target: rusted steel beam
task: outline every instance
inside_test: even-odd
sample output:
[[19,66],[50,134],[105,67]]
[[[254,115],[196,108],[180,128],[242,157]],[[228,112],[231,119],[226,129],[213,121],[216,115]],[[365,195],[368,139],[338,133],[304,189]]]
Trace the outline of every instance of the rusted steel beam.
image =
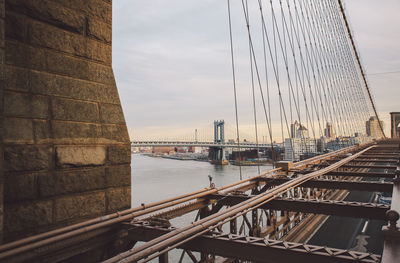
[[[341,168],[361,168],[378,169],[387,169],[394,170],[398,167],[397,166],[393,166],[377,165],[357,165],[347,164],[340,167]],[[322,167],[326,167],[330,165],[331,164],[320,164],[317,166]]]
[[[371,163],[385,163],[396,164],[398,160],[394,159],[384,159],[386,160],[379,159],[379,160],[374,158],[368,159],[365,158],[361,159],[356,159],[352,162],[366,163],[364,162]],[[330,159],[332,160],[327,160],[327,162],[336,162],[340,160],[341,159]]]
[[[393,183],[387,182],[377,182],[355,181],[328,180],[326,179],[312,179],[302,184],[301,187],[310,188],[338,189],[349,190],[354,190],[376,192],[392,192],[393,187]],[[266,183],[271,186],[276,186],[287,182],[292,179],[286,178],[259,178],[258,180]]]
[[[389,206],[387,205],[368,203],[352,202],[340,201],[322,200],[298,198],[278,198],[267,203],[260,207],[261,209],[282,210],[286,211],[319,214],[342,216],[358,218],[366,218],[371,219],[386,220],[385,212],[389,210]],[[250,196],[222,195],[214,194],[213,197],[217,199],[219,204],[227,205],[229,206],[237,204],[250,198]]]
[[[314,262],[318,263],[322,262],[327,263],[342,263],[363,262],[367,263],[379,262],[381,256],[373,254],[310,245],[262,238],[241,236],[232,234],[209,233],[211,234],[204,234],[180,245],[179,248],[200,252],[214,254],[230,258],[235,258],[257,262],[272,263],[278,262],[282,263],[305,262],[310,263]],[[141,241],[149,241],[168,233],[174,228],[167,229],[154,226],[147,226],[139,224],[134,224],[127,227],[129,233],[128,237],[134,240]]]
[[362,177],[381,178],[392,178],[396,175],[394,173],[390,173],[372,172],[351,172],[343,171],[339,172],[335,171],[332,171],[325,175],[328,176],[343,176],[358,177]]
[[[10,258],[4,260],[0,260],[0,262],[14,263],[21,262],[59,262],[95,249],[99,249],[116,240],[121,239],[120,227],[115,225],[113,227],[97,229],[78,236],[71,237],[59,242],[42,246],[38,249],[22,252]],[[36,261],[32,260],[36,258]]]
[[395,159],[399,157],[399,156],[400,155],[391,153],[386,154],[382,154],[374,153],[368,154],[366,153],[362,155],[359,157],[370,158],[382,158],[382,159],[384,158]]

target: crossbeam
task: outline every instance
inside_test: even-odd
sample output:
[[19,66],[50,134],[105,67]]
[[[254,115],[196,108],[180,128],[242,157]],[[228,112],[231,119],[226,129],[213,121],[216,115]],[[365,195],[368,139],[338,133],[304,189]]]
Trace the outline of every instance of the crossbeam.
[[[393,183],[387,182],[376,182],[354,181],[328,180],[326,179],[312,179],[302,184],[301,187],[310,188],[336,189],[349,190],[367,191],[374,192],[392,192],[393,187]],[[257,178],[257,180],[265,183],[271,186],[276,186],[287,182],[291,180],[290,178]]]
[[[356,218],[366,218],[371,219],[386,220],[385,212],[389,210],[389,206],[387,205],[368,203],[353,202],[326,200],[322,200],[298,198],[278,198],[261,206],[260,209],[267,209],[287,211],[320,214],[351,217]],[[209,198],[219,200],[217,204],[227,205],[231,206],[247,200],[252,196],[230,195],[213,194]]]
[[[278,262],[282,263],[305,262],[311,263],[313,262],[318,263],[322,262],[327,263],[346,263],[361,262],[370,263],[379,262],[381,256],[373,254],[311,245],[254,237],[249,237],[232,234],[209,233],[204,234],[178,246],[180,248],[199,252],[219,255],[225,257],[258,262],[270,263],[274,263]],[[166,228],[136,223],[125,226],[129,233],[127,238],[137,241],[149,241],[168,233],[174,230],[174,228]]]
[[[378,169],[387,169],[394,170],[398,167],[397,166],[393,166],[379,165],[357,165],[347,164],[340,167],[343,168],[361,168]],[[330,165],[331,164],[319,164],[318,166],[322,167],[326,167]]]
[[372,172],[355,172],[339,171],[341,172],[335,171],[333,171],[326,174],[324,175],[329,176],[341,176],[360,177],[379,178],[394,178],[395,174],[393,173]]
[[[374,159],[368,159],[362,158],[364,159],[356,159],[352,162],[363,163],[385,163],[396,164],[398,160],[394,159],[383,159],[385,160],[378,159],[372,158]],[[327,160],[327,162],[336,162],[340,160],[341,159],[336,158],[335,159]]]

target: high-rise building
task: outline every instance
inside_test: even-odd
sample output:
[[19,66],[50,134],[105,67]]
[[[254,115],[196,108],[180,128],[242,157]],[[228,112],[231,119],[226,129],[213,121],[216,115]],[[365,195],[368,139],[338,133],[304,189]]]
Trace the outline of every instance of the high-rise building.
[[290,138],[296,138],[296,133],[299,127],[300,127],[300,123],[299,125],[298,121],[296,121],[292,124],[291,125],[291,131]]
[[291,132],[290,137],[293,138],[305,138],[309,137],[308,129],[303,125],[301,124],[297,121],[296,121],[292,124],[291,125]]
[[326,128],[324,130],[324,136],[327,138],[333,138],[334,136],[332,125],[328,122],[327,121]]
[[[373,137],[375,138],[379,138],[383,137],[383,136],[379,122],[376,116],[371,116],[369,120],[367,121],[366,122],[366,130],[367,136]],[[381,124],[383,128],[383,121],[381,121]]]
[[297,161],[301,159],[301,157],[307,155],[307,156],[317,153],[317,141],[314,139],[310,139],[308,129],[303,125],[296,120],[291,126],[291,131],[290,138],[286,138],[284,142],[285,152],[285,160]]
[[400,138],[400,112],[391,112],[391,137],[394,138]]

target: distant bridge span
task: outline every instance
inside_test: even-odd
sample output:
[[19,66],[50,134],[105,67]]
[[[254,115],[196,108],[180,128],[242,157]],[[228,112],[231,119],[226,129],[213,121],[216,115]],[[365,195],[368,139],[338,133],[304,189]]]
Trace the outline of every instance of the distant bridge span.
[[[198,147],[211,147],[232,148],[238,148],[238,143],[228,142],[221,143],[213,142],[188,141],[132,141],[131,144],[132,147],[191,147],[189,146]],[[243,142],[241,143],[240,144],[240,148],[271,148],[271,144],[263,144],[249,143]]]

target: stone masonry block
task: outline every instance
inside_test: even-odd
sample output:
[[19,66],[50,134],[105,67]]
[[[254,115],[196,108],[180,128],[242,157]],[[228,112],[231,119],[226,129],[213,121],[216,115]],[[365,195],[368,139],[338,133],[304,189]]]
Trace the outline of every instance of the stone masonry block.
[[15,68],[10,66],[5,65],[5,88],[9,90],[22,91],[29,91],[30,87],[30,71],[26,69]]
[[130,186],[131,184],[131,168],[129,164],[125,165],[113,166],[106,168],[106,179],[107,187],[113,187]]
[[31,119],[15,118],[4,118],[4,131],[3,136],[4,142],[9,143],[32,143],[33,141],[33,126],[32,121]]
[[88,62],[82,59],[72,57],[52,51],[45,51],[46,59],[46,64],[47,66],[46,71],[77,78],[82,79],[87,79],[89,73]]
[[106,158],[106,148],[103,146],[60,146],[56,148],[56,158],[58,167],[69,167],[92,166],[101,165],[105,164]]
[[4,187],[4,200],[7,202],[12,202],[30,199],[35,199],[37,196],[36,177],[36,173],[30,173],[26,174],[6,174],[5,176],[4,185],[7,187]]
[[19,16],[15,13],[7,12],[7,15],[5,19],[5,36],[10,39],[14,39],[23,42],[25,41],[27,28],[26,23],[26,18],[23,16]]
[[69,120],[76,121],[95,122],[99,122],[99,112],[97,103],[85,102],[74,100],[58,98],[52,98],[52,106],[53,118],[57,120]]
[[39,193],[41,197],[45,197],[66,194],[74,193],[78,193],[100,189],[105,188],[105,172],[104,168],[95,168],[93,169],[77,170],[67,171],[63,171],[52,173],[42,174],[38,176]]
[[[0,17],[0,42],[3,42],[5,39],[5,19],[2,17]],[[2,44],[0,47],[3,47]],[[1,11],[1,6],[0,9]]]
[[103,124],[102,126],[103,134],[104,137],[112,142],[121,143],[127,142],[129,139],[129,135],[127,129],[128,128],[124,125],[112,124],[105,125],[107,124]]
[[27,71],[21,71],[17,69],[14,70],[22,75],[20,76],[28,78],[23,82],[30,85],[32,92],[49,95],[61,96],[73,99],[85,100],[110,103],[119,103],[119,99],[116,87],[113,85],[107,85],[84,81],[82,80],[74,79],[41,72]]
[[54,51],[46,49],[36,48],[7,40],[6,43],[6,64],[35,70],[44,71],[65,75],[75,78],[84,79],[88,79],[88,62],[83,59],[70,56]]
[[123,114],[121,105],[109,104],[100,104],[101,121],[104,123],[111,124],[113,123],[118,124],[124,124],[125,122],[124,116]]
[[89,80],[105,84],[115,85],[115,81],[113,71],[111,67],[112,66],[107,66],[96,63],[89,63],[89,77],[88,75]]
[[36,201],[32,202],[28,202],[12,204],[5,204],[4,213],[4,232],[9,233],[24,230],[31,229],[40,226],[48,225],[52,223],[53,211],[52,209],[53,205],[53,201]]
[[89,17],[88,22],[88,35],[106,43],[111,44],[112,40],[112,29],[110,24],[101,22],[97,20],[91,19]]
[[87,40],[87,57],[91,59],[96,61],[101,62],[111,67],[112,59],[112,49],[111,45],[108,45],[98,41],[92,40]]
[[131,148],[129,144],[127,145],[109,146],[108,149],[108,161],[112,164],[119,164],[130,163],[131,159]]
[[77,34],[55,29],[55,28],[39,22],[31,22],[27,24],[27,42],[36,46],[40,46],[48,48],[78,56],[83,57],[105,63],[106,64],[111,65],[111,46],[85,37]]
[[102,137],[101,129],[100,125],[75,122],[59,121],[52,121],[53,135],[54,133],[54,139],[58,139],[59,142],[72,143],[81,141],[82,142],[86,142],[91,140],[89,139],[97,139]]
[[16,66],[39,70],[47,70],[47,63],[46,52],[43,50],[16,43],[8,40],[6,42],[6,56],[5,61],[6,65],[14,65]]
[[102,0],[91,0],[87,1],[87,13],[92,16],[96,17],[110,24],[111,24],[112,18],[112,7],[111,5],[106,3]]
[[50,123],[48,120],[33,120],[33,125],[34,139],[37,144],[42,144],[51,142],[52,136],[51,134]]
[[87,0],[83,1],[79,0],[56,0],[54,1],[62,4],[68,7],[78,10],[87,15],[111,24],[112,14],[112,9],[111,4],[106,3],[102,0]]
[[4,48],[1,47],[1,40],[0,42],[0,65],[1,67],[0,78],[3,82],[4,84],[5,78],[5,64],[4,66],[5,60],[5,53]]
[[5,16],[5,0],[0,0],[0,18],[4,18]]
[[116,212],[114,211],[119,211],[130,208],[131,204],[131,190],[130,186],[126,186],[126,187],[115,188],[107,190],[107,213]]
[[34,171],[48,169],[51,158],[51,148],[47,146],[20,145],[19,145],[11,145],[4,148],[5,171]]
[[48,98],[44,96],[31,95],[19,93],[11,92],[5,92],[4,103],[4,114],[7,116],[21,117],[38,118],[48,118]]
[[56,199],[56,207],[55,214],[56,222],[67,221],[79,218],[92,217],[106,214],[105,193],[103,192],[95,192],[92,193],[63,197]]
[[43,0],[38,1],[36,0],[6,0],[6,7],[7,11],[13,11],[19,13],[24,14],[30,17],[56,26],[69,31],[80,33],[82,33],[85,27],[86,21],[85,16],[79,12],[69,8],[64,7],[53,2],[55,1]]

